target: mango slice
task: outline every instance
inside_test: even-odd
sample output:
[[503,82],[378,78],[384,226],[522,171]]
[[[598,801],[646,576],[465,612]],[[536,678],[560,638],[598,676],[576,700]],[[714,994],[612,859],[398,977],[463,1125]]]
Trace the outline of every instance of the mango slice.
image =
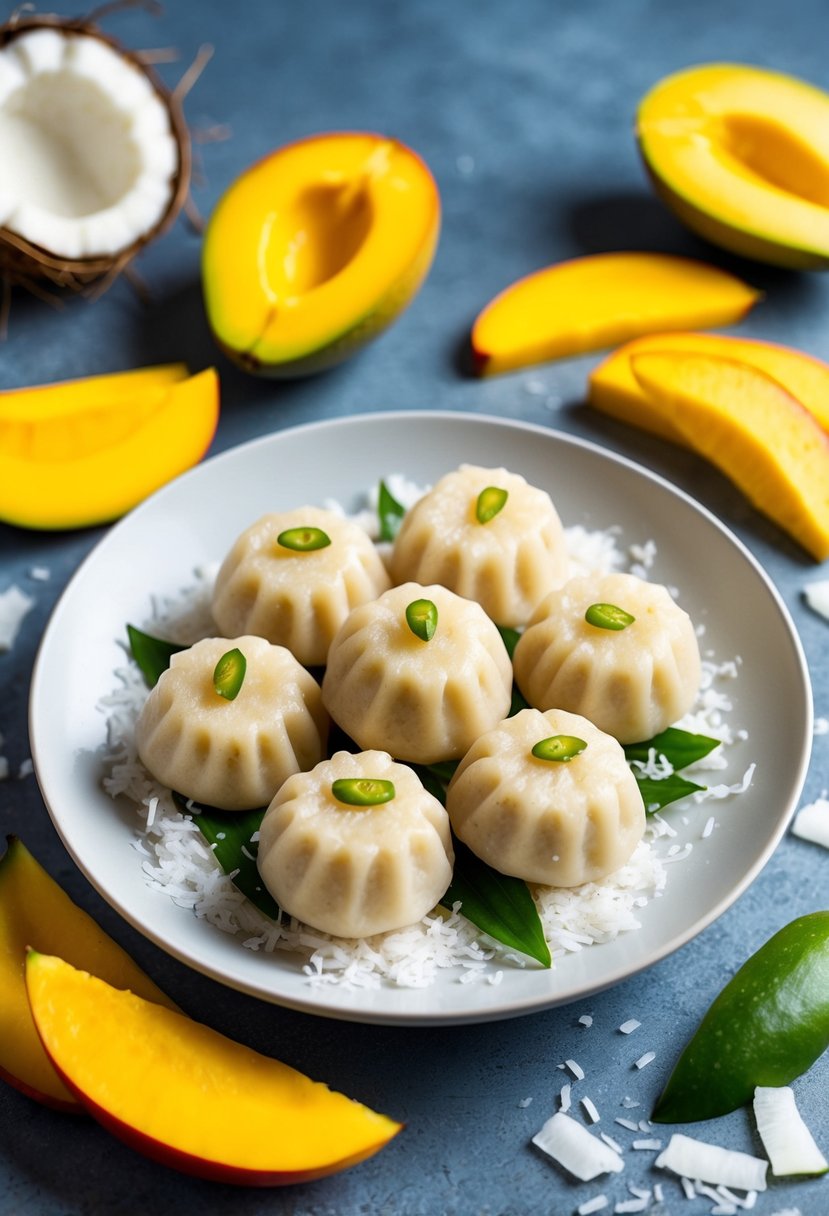
[[86,968],[118,987],[128,987],[148,1000],[176,1007],[116,942],[105,933],[88,914],[76,905],[35,859],[18,838],[10,837],[0,864],[0,1076],[27,1095],[53,1107],[79,1112],[83,1109],[59,1078],[45,1053],[31,1017],[24,976],[25,955],[28,947],[57,952],[72,963]]
[[119,517],[150,494],[201,459],[213,438],[219,415],[219,389],[216,371],[211,368],[191,377],[158,383],[136,373],[134,381],[104,377],[91,382],[88,397],[82,381],[9,393],[0,398],[0,520],[33,529],[65,529],[102,523]]
[[221,197],[208,223],[203,246],[202,275],[208,322],[221,349],[245,369],[266,375],[291,376],[316,372],[340,362],[381,333],[411,301],[426,276],[436,248],[440,223],[440,201],[437,186],[425,163],[407,146],[374,133],[336,132],[313,137],[282,147],[244,172]]
[[118,1137],[154,1160],[206,1178],[246,1185],[283,1185],[312,1179],[351,1166],[380,1150],[402,1126],[274,1059],[266,1057],[182,1015],[115,988],[56,957],[30,952],[26,962],[26,982],[34,1021],[53,1064],[90,1113]]
[[829,267],[829,94],[796,78],[753,66],[715,62],[681,71],[658,82],[639,104],[636,129],[640,151],[658,194],[687,226],[711,242],[747,257],[792,268],[819,269]]
[[723,325],[739,320],[759,299],[759,293],[729,273],[699,261],[663,254],[619,252],[582,257],[542,269],[514,283],[499,295],[480,313],[473,326],[471,344],[478,374],[496,374],[554,359],[571,356],[619,344],[649,332]]
[[829,364],[795,349],[769,342],[715,334],[693,333],[659,333],[633,341],[616,350],[594,369],[589,376],[589,404],[608,415],[679,444],[684,444],[684,437],[672,423],[669,416],[647,396],[632,371],[631,360],[639,354],[655,351],[695,353],[733,359],[764,371],[783,386],[813,415],[820,426],[829,434]]
[[189,373],[185,363],[175,363],[136,369],[70,380],[23,389],[11,389],[0,392],[0,418],[29,420],[36,412],[68,414],[93,406],[106,405],[114,399],[119,400],[144,393],[147,389],[171,385],[187,378]]
[[754,506],[776,522],[819,561],[829,556],[829,435],[819,427],[814,417],[784,388],[762,370],[740,362],[711,355],[655,351],[634,356],[630,362],[634,376],[656,407],[662,409],[690,447],[711,461],[744,492]]

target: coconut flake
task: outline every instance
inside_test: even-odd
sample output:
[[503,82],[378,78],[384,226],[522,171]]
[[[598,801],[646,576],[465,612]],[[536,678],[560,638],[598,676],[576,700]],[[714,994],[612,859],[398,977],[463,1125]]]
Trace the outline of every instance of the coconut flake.
[[801,808],[798,812],[792,824],[791,830],[794,835],[811,842],[829,848],[829,799],[822,795],[816,801]]
[[588,1097],[584,1097],[580,1100],[586,1114],[592,1123],[594,1124],[600,1121],[600,1115],[593,1101]]
[[626,1035],[631,1033],[641,1026],[641,1022],[633,1018],[631,1018],[621,1024],[618,1029],[621,1033]]
[[829,579],[811,582],[803,587],[803,595],[808,605],[818,614],[829,620]]
[[607,1207],[609,1202],[605,1194],[600,1194],[582,1203],[577,1210],[578,1216],[588,1216]]
[[829,1170],[829,1166],[797,1109],[794,1093],[790,1086],[778,1087],[757,1087],[754,1094],[753,1107],[758,1131],[771,1164],[772,1173],[777,1176],[822,1174]]
[[35,599],[24,592],[16,585],[12,585],[5,591],[0,594],[0,652],[11,650],[16,640],[19,630],[26,615],[34,605]]
[[652,1062],[655,1058],[655,1052],[649,1051],[645,1053],[634,1062],[635,1067],[640,1070]]
[[621,1172],[624,1168],[624,1163],[620,1155],[570,1116],[558,1111],[549,1119],[532,1139],[532,1143],[581,1181],[589,1181],[602,1174]]
[[766,1176],[768,1162],[745,1153],[710,1144],[685,1135],[674,1133],[667,1147],[657,1158],[655,1164],[658,1168],[668,1169],[682,1177],[729,1186],[748,1191],[764,1191],[766,1187]]

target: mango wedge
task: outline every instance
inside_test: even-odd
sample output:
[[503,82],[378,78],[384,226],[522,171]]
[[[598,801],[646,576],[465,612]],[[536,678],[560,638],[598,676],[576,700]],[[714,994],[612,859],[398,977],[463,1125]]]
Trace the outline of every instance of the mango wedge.
[[402,1126],[270,1057],[266,1057],[182,1015],[115,988],[55,957],[29,952],[25,977],[34,1021],[52,1063],[82,1103],[108,1130],[145,1155],[188,1173],[240,1185],[271,1186],[306,1181],[351,1166],[380,1150]]
[[754,506],[776,522],[819,561],[829,556],[829,436],[818,425],[814,417],[780,384],[758,368],[740,362],[709,355],[650,352],[632,357],[632,372],[653,404],[662,410],[690,447],[711,461],[744,492]]
[[123,400],[143,394],[149,389],[171,385],[186,379],[189,374],[186,364],[174,363],[58,382],[21,389],[11,389],[0,392],[0,418],[7,420],[18,419],[24,422],[38,416],[68,415],[95,406],[105,406],[115,400]]
[[683,435],[671,422],[667,414],[650,400],[633,373],[630,361],[637,355],[655,351],[701,354],[733,359],[764,371],[791,393],[815,418],[821,427],[829,434],[829,364],[795,349],[770,342],[715,334],[678,332],[654,334],[626,344],[605,358],[590,374],[588,402],[593,407],[621,421],[641,428],[672,442],[684,444]]
[[80,382],[17,393],[0,399],[0,520],[33,529],[64,529],[103,523],[118,518],[161,486],[196,463],[203,456],[215,432],[219,410],[219,386],[215,369],[208,369],[195,376],[159,383],[132,386],[128,381],[92,384],[87,398]]
[[724,325],[740,320],[759,299],[759,293],[734,276],[712,266],[686,258],[662,254],[618,252],[578,258],[542,269],[505,289],[478,316],[472,330],[471,345],[478,374],[489,375],[612,346],[652,332]]
[[44,1051],[33,1022],[26,993],[24,971],[26,950],[30,947],[53,952],[121,987],[129,987],[149,1000],[176,1007],[110,936],[62,890],[17,838],[11,837],[0,863],[0,1075],[19,1090],[49,1106],[78,1112],[83,1110],[58,1077]]

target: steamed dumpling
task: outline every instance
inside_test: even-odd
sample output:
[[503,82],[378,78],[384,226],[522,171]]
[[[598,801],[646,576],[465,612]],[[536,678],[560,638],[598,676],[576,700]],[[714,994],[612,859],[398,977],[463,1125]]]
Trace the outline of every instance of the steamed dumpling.
[[[239,536],[223,562],[216,578],[212,606],[213,616],[220,630],[229,636],[251,633],[288,648],[305,666],[324,665],[331,640],[353,607],[375,598],[390,586],[390,579],[374,544],[362,528],[330,511],[314,507],[302,507],[289,512],[266,514]],[[301,532],[316,528],[331,541],[322,547],[299,549],[280,544],[277,538],[289,531]]]
[[[515,679],[527,702],[539,709],[559,708],[583,715],[623,743],[645,741],[668,727],[691,708],[700,686],[701,664],[696,632],[690,619],[664,587],[622,572],[598,577],[576,577],[548,595],[538,607],[514,650]],[[607,605],[635,618],[621,629],[603,628],[588,622],[584,616],[593,605]]]
[[[524,625],[542,597],[568,577],[568,558],[562,524],[548,493],[528,484],[523,477],[501,468],[490,469],[465,465],[441,478],[433,488],[407,511],[394,545],[390,568],[395,582],[440,583],[466,598],[477,601],[497,624],[513,627]],[[479,522],[476,508],[479,495],[490,488],[507,493],[506,501],[487,522]]]
[[[261,878],[279,905],[294,917],[319,930],[343,937],[364,937],[413,924],[436,905],[450,884],[454,859],[448,816],[440,802],[425,790],[415,773],[380,750],[355,754],[342,751],[307,772],[288,778],[269,806],[261,826],[258,859]],[[393,798],[375,805],[355,806],[336,798],[332,788],[336,780],[355,782],[392,782]]]
[[[429,763],[460,757],[475,738],[506,715],[511,701],[512,667],[499,631],[478,604],[462,598],[444,587],[408,583],[391,589],[374,601],[354,609],[332,643],[322,687],[325,706],[342,729],[364,749],[380,748],[405,761]],[[410,629],[406,616],[407,607],[420,599],[433,603],[437,611],[437,627],[431,639],[425,642]]]
[[[501,872],[541,884],[566,888],[603,879],[627,862],[645,830],[644,802],[620,744],[582,717],[557,710],[524,709],[477,740],[463,758],[449,785],[446,805],[454,832],[477,856]],[[587,745],[569,760],[541,759],[531,754],[536,745],[559,735]]]
[[[246,636],[233,639],[208,638],[175,655],[149,695],[136,724],[136,742],[140,760],[156,779],[190,799],[227,810],[243,810],[267,805],[283,781],[294,772],[313,767],[324,754],[329,722],[317,683],[286,648],[272,645],[260,637]],[[239,649],[246,658],[246,669],[239,693],[230,701],[216,692],[212,676],[219,660],[232,649]]]

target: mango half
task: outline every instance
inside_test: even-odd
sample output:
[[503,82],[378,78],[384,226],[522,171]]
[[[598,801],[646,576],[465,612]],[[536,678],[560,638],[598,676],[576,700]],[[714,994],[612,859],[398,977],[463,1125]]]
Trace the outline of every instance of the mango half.
[[375,133],[325,133],[284,146],[243,172],[220,199],[208,223],[203,247],[202,274],[207,316],[216,341],[226,354],[248,371],[271,376],[301,376],[336,365],[378,335],[408,306],[425,278],[434,256],[440,225],[440,203],[437,185],[423,161],[405,145]]
[[790,76],[747,65],[716,63],[693,67],[663,79],[640,101],[636,127],[640,151],[658,194],[687,226],[714,244],[752,259],[797,269],[829,268],[829,94]]

